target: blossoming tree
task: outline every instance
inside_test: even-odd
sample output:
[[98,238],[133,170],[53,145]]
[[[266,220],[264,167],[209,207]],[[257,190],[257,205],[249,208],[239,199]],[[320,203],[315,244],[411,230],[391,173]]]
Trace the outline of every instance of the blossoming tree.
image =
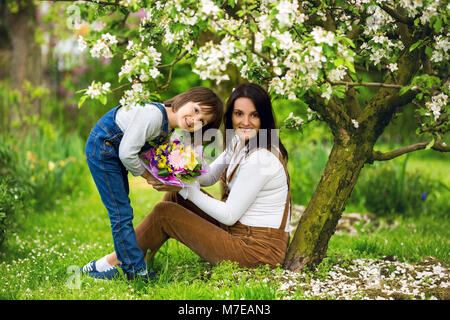
[[[325,255],[328,244],[362,168],[365,164],[392,159],[408,152],[429,148],[444,152],[450,150],[443,141],[449,129],[448,96],[450,83],[448,79],[449,62],[448,15],[450,8],[447,2],[428,0],[329,0],[325,1],[269,0],[177,0],[163,1],[141,0],[78,1],[68,14],[93,24],[103,21],[104,27],[78,39],[81,48],[95,57],[109,57],[119,54],[123,59],[123,65],[118,75],[124,91],[120,102],[124,105],[134,104],[169,86],[174,65],[181,60],[192,63],[192,69],[202,78],[219,82],[229,80],[228,67],[232,67],[239,71],[242,78],[264,85],[272,95],[296,101],[301,100],[308,105],[307,112],[300,113],[301,104],[286,120],[286,125],[300,129],[306,123],[312,120],[323,121],[330,127],[335,141],[321,179],[300,221],[286,256],[285,267],[296,271],[319,263]],[[388,152],[374,151],[374,145],[395,114],[401,113],[406,108],[415,108],[418,124],[416,133],[423,136],[425,141]],[[111,85],[94,81],[81,98],[80,105],[89,97],[106,102]],[[161,65],[161,53],[156,49],[163,47],[177,56],[171,63]],[[139,15],[141,19],[138,27],[130,29],[126,22],[130,15]],[[375,91],[368,100],[361,98],[360,89],[370,87]]]

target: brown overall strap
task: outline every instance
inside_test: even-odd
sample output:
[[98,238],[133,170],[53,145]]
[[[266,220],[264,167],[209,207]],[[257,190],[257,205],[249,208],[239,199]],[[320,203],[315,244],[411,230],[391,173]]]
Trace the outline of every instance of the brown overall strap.
[[289,209],[291,205],[290,188],[290,178],[289,173],[287,169],[286,163],[283,157],[280,152],[269,149],[274,155],[276,155],[283,166],[286,176],[288,188],[287,197],[286,199],[284,211],[281,224],[279,228],[279,229],[284,231],[285,229],[289,213]]

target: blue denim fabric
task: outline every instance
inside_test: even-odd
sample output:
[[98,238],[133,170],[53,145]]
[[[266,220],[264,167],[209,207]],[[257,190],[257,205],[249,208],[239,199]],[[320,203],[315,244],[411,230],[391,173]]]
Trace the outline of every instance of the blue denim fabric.
[[[118,260],[122,263],[121,268],[129,274],[134,274],[141,271],[146,268],[143,252],[137,245],[136,237],[132,221],[133,219],[133,210],[130,204],[129,193],[128,173],[121,161],[119,157],[119,146],[123,135],[122,131],[115,122],[115,117],[117,110],[122,106],[118,106],[109,111],[100,119],[92,130],[87,141],[85,152],[88,166],[97,188],[100,194],[101,199],[107,210],[110,219],[114,246]],[[168,120],[166,111],[164,105],[151,102],[160,109],[163,114],[163,121],[161,134],[142,149],[148,148],[150,145],[163,143],[168,137]]]

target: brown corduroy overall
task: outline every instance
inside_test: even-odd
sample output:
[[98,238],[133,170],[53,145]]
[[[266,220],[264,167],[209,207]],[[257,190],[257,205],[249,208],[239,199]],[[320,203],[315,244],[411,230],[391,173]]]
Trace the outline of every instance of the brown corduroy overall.
[[[143,250],[144,255],[150,250],[147,259],[151,259],[162,245],[170,238],[174,238],[188,247],[205,260],[214,265],[218,262],[226,260],[236,262],[242,267],[254,267],[264,264],[274,267],[278,264],[283,264],[287,247],[289,242],[289,234],[284,230],[287,222],[290,203],[290,184],[288,172],[283,158],[278,155],[286,174],[288,185],[288,193],[281,225],[278,229],[267,227],[256,227],[248,226],[238,222],[231,226],[227,226],[220,223],[201,210],[196,205],[180,196],[177,192],[167,192],[162,201],[158,203],[141,223],[135,229],[138,246]],[[238,164],[229,177],[225,179],[226,171],[225,169],[221,179],[224,187],[222,201],[226,201],[229,191],[228,185],[237,169]]]

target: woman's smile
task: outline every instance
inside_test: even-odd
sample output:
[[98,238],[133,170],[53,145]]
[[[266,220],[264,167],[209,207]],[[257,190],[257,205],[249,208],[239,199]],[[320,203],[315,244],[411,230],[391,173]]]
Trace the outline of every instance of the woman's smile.
[[232,119],[233,127],[237,135],[242,139],[247,140],[256,135],[261,125],[259,115],[253,103],[250,99],[243,97],[236,99],[234,106],[234,109],[232,115]]

